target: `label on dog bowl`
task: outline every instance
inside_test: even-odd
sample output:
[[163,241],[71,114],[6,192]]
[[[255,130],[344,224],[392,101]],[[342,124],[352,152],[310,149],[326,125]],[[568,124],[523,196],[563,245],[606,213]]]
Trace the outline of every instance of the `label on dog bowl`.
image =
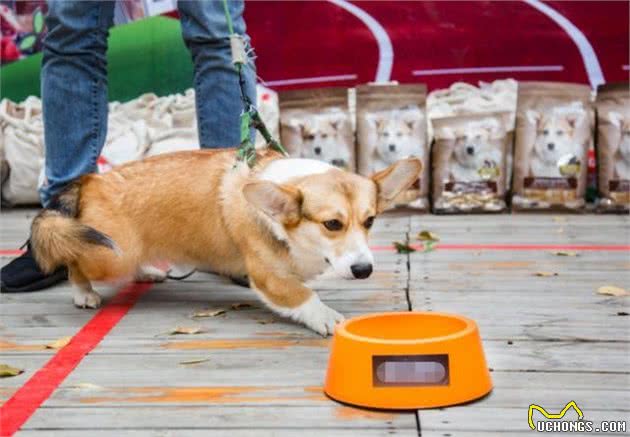
[[414,386],[445,385],[449,385],[449,363],[447,354],[433,355],[373,356],[373,382],[374,386]]

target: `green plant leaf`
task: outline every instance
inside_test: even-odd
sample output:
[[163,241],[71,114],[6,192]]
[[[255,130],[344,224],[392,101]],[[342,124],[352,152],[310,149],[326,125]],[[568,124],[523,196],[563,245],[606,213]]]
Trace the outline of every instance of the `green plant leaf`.
[[31,34],[30,34],[26,36],[20,41],[20,42],[18,46],[19,50],[23,52],[26,51],[30,50],[35,44],[36,40],[37,40],[35,35]]
[[34,11],[33,16],[33,28],[34,32],[38,34],[42,33],[42,32],[44,28],[44,16],[40,9],[39,8]]

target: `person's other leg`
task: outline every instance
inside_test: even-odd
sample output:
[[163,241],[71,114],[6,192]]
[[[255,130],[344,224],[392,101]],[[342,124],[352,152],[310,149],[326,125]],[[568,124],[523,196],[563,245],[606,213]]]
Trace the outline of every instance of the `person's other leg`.
[[[97,158],[104,144],[107,127],[107,97],[106,54],[108,30],[112,23],[114,2],[78,1],[60,1],[54,0],[49,2],[49,10],[46,20],[49,34],[45,37],[41,80],[46,150],[45,172],[47,180],[40,191],[43,206],[49,206],[53,197],[57,194],[70,182],[85,173],[95,171]],[[27,251],[1,269],[0,289],[3,293],[33,291],[47,288],[67,278],[67,270],[62,268],[51,274],[44,274],[35,261],[29,245]]]
[[[183,37],[191,53],[194,64],[194,81],[200,145],[205,148],[234,147],[240,144],[240,115],[243,109],[240,92],[238,75],[232,63],[228,28],[222,0],[207,1],[181,0],[177,2],[181,20]],[[244,4],[242,0],[228,0],[228,8],[232,19],[234,32],[243,36],[249,49],[249,37],[246,33],[246,26],[243,18]],[[256,103],[256,74],[254,62],[251,58],[248,65],[244,66],[242,73],[245,81],[246,92],[252,102]]]
[[107,94],[107,39],[113,20],[115,2],[105,1],[76,1],[54,0],[49,2],[49,12],[46,20],[48,32],[44,40],[41,80],[46,154],[45,163],[45,182],[39,193],[44,206],[70,182],[84,174],[96,171],[96,163],[105,141],[107,129],[108,101]]

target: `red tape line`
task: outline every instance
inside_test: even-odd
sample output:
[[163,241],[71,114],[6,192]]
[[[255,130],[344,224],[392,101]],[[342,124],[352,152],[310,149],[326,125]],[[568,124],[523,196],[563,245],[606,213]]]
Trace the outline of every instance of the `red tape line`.
[[0,436],[12,436],[49,397],[89,352],[93,350],[110,331],[129,311],[139,299],[143,295],[151,288],[152,284],[148,283],[136,283],[123,288],[75,335],[69,343],[59,351],[0,407]]
[[[464,251],[469,250],[473,251],[480,250],[532,251],[541,250],[565,250],[588,251],[630,251],[630,245],[610,245],[592,244],[588,245],[584,244],[443,244],[438,242],[435,246],[435,249],[446,250],[459,250]],[[4,250],[0,249],[0,256],[18,256],[22,254],[23,250]],[[395,251],[394,245],[369,246],[371,250],[378,251]],[[422,248],[422,245],[412,243],[411,247],[418,249]]]
[[[568,244],[444,244],[437,242],[434,246],[436,250],[460,250],[464,251],[469,250],[486,250],[529,251],[556,250],[594,251],[630,251],[630,245],[590,245]],[[375,251],[394,251],[393,245],[388,246],[371,246],[370,248]],[[410,246],[416,249],[421,249],[423,245],[417,244],[411,244]]]

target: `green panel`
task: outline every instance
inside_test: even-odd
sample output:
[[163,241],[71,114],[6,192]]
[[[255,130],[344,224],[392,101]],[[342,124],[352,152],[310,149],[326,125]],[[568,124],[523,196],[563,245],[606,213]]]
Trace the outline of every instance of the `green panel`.
[[[113,28],[110,35],[108,55],[109,89],[110,100],[127,101],[145,92],[152,92],[162,95],[180,92],[192,86],[193,68],[189,53],[182,40],[179,20],[162,17],[153,17]],[[30,95],[40,96],[39,74],[40,76],[41,53],[0,68],[0,95],[18,102]]]

